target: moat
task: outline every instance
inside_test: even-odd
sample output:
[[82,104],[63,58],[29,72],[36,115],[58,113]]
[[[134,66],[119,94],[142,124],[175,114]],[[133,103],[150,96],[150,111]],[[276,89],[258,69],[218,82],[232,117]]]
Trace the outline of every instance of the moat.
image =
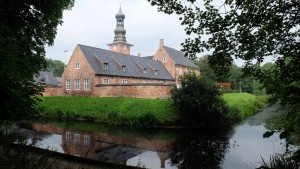
[[269,138],[263,138],[263,134],[267,131],[265,120],[270,118],[269,113],[276,108],[273,107],[261,112],[237,125],[231,132],[225,133],[208,133],[175,129],[159,130],[148,132],[105,127],[99,124],[79,122],[73,123],[54,122],[42,123],[38,123],[21,126],[22,132],[28,132],[33,137],[38,137],[37,147],[48,149],[62,153],[105,162],[156,169],[164,168],[168,169],[187,168],[198,168],[200,167],[230,169],[249,169],[258,167],[262,158],[268,159],[271,154],[278,153],[284,153],[286,150],[286,144],[285,140],[279,138],[279,134],[275,134]]

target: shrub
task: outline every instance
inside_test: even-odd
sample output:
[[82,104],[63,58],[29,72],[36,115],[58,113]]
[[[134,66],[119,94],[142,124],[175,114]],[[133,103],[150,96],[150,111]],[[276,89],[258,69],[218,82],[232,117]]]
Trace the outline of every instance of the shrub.
[[262,159],[261,164],[262,165],[258,168],[256,169],[298,169],[300,168],[300,164],[299,159],[291,157],[285,157],[284,155],[280,154],[275,154],[277,155],[272,155],[268,161],[264,159]]
[[178,109],[179,115],[183,120],[185,124],[196,128],[207,129],[227,129],[229,126],[229,121],[227,116],[228,112],[228,109],[225,103],[222,99],[217,86],[213,82],[209,81],[203,77],[197,76],[193,73],[188,73],[181,77],[180,76],[181,87],[179,88],[174,87],[171,91],[173,101],[176,108]]

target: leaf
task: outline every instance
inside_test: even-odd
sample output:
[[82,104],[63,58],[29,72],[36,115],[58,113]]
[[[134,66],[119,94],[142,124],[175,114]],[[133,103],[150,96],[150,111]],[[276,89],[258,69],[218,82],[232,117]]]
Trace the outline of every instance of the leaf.
[[263,134],[263,138],[268,138],[274,134],[276,132],[273,130],[271,131],[267,131]]

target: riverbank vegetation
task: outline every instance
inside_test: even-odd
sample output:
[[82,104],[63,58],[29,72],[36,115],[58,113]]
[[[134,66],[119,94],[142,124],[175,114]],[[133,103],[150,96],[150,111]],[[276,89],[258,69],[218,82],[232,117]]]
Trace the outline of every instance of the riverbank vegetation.
[[42,101],[39,105],[40,113],[38,115],[39,118],[54,118],[70,120],[80,119],[104,122],[109,125],[116,126],[143,127],[147,128],[151,126],[160,125],[169,125],[175,122],[177,117],[172,105],[172,101],[168,99],[151,99],[129,98],[111,98],[89,97],[41,97]]
[[[39,97],[43,101],[38,104],[39,113],[32,118],[71,120],[75,120],[78,119],[96,121],[107,123],[108,125],[115,126],[125,126],[132,127],[141,126],[146,128],[156,126],[173,126],[177,124],[179,116],[176,112],[171,99],[151,99],[129,98],[112,98],[90,97],[86,97],[74,96],[70,97],[54,96],[49,97]],[[229,111],[228,115],[237,122],[257,112],[263,105],[261,100],[265,100],[266,97],[259,96],[255,96],[251,94],[243,93],[226,93],[221,96],[229,107]]]
[[226,130],[230,128],[230,120],[228,114],[229,110],[224,101],[221,97],[221,93],[219,92],[219,88],[211,81],[202,76],[198,76],[194,73],[190,72],[185,74],[179,78],[181,85],[179,88],[175,87],[171,89],[171,97],[174,103],[176,110],[178,110],[178,116],[184,125],[190,127],[200,129],[206,131],[215,131]]

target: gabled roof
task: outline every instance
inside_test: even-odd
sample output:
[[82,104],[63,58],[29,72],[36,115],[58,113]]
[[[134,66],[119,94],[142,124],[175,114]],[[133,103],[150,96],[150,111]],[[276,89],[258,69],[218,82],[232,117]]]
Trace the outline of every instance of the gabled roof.
[[153,55],[151,56],[144,56],[144,58],[151,59],[153,59],[154,56]]
[[[78,45],[87,59],[88,63],[90,64],[96,75],[120,76],[128,77],[145,78],[151,79],[170,80],[174,80],[174,79],[161,62],[141,57],[114,52],[98,48],[82,45]],[[100,65],[99,61],[103,63],[108,63],[108,69],[106,70],[102,67]],[[120,67],[124,65],[126,66],[125,71],[122,71]],[[145,69],[147,69],[147,73],[145,75],[143,71]],[[158,71],[157,75],[153,72],[156,70]]]
[[184,56],[184,53],[181,51],[176,50],[176,49],[165,46],[163,46],[166,51],[168,54],[172,59],[175,63],[175,64],[189,67],[198,68],[191,60]]
[[59,83],[54,75],[55,74],[51,71],[39,71],[39,73],[38,74],[34,76],[34,79],[35,83],[44,84],[46,86],[57,86]]

